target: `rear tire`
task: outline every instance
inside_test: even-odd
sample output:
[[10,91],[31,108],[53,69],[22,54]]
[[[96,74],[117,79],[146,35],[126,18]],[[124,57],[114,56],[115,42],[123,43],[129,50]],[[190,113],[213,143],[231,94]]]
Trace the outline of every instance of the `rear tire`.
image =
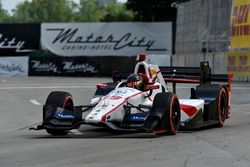
[[226,92],[224,88],[223,87],[220,91],[218,99],[217,109],[217,113],[219,124],[218,122],[218,127],[222,127],[223,126],[225,121],[227,117],[227,109],[228,111],[227,106],[228,106],[227,103],[227,97]]
[[162,115],[160,123],[157,128],[154,129],[155,133],[157,133],[166,132],[167,134],[174,135],[176,134],[179,128],[180,120],[180,107],[178,99],[176,95],[172,93],[168,92],[161,92],[163,93],[158,93],[155,97],[153,103],[152,111],[155,113],[162,113]]
[[[74,107],[72,95],[69,93],[67,92],[55,91],[50,93],[46,101],[45,105],[54,105],[61,108],[66,109],[73,111],[74,111]],[[59,135],[67,135],[69,131],[67,130],[62,130],[50,129],[46,129],[47,133],[58,136]]]

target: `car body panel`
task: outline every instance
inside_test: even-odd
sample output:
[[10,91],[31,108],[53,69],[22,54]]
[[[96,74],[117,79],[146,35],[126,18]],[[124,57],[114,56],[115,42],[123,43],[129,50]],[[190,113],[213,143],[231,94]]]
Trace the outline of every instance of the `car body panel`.
[[[124,111],[123,105],[127,105],[128,103],[131,105],[136,105],[140,104],[143,105],[152,106],[153,101],[152,100],[157,93],[162,92],[162,88],[160,86],[159,90],[154,90],[154,91],[149,97],[149,91],[142,91],[135,89],[127,87],[119,87],[119,86],[105,96],[101,97],[101,99],[85,118],[86,123],[98,123],[107,121],[111,122],[114,121],[119,122],[117,121],[122,121],[125,114]],[[131,113],[136,113],[141,112],[136,109],[132,109]],[[159,85],[159,83],[155,83],[155,85]]]
[[181,122],[184,122],[189,120],[193,118],[198,112],[199,111],[201,110],[202,114],[204,111],[204,105],[205,101],[202,99],[179,99],[180,106],[181,110]]

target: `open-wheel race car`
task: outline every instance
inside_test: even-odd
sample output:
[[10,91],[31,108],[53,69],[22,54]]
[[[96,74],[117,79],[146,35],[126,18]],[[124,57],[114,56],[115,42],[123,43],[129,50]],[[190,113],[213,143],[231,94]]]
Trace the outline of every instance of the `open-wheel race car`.
[[[201,67],[164,67],[160,68],[156,65],[145,63],[146,55],[140,54],[133,74],[113,72],[113,82],[97,84],[97,89],[93,97],[88,105],[74,106],[74,102],[71,93],[60,91],[55,91],[50,93],[43,108],[43,123],[32,129],[38,130],[45,129],[49,134],[56,135],[66,135],[72,129],[77,129],[83,124],[98,126],[109,128],[115,131],[124,132],[152,132],[158,134],[176,134],[179,129],[194,129],[212,125],[222,127],[226,119],[230,118],[230,97],[232,74],[211,74],[211,69],[208,62],[201,62]],[[189,98],[183,99],[179,99],[176,94],[176,83],[192,83],[197,84],[195,88],[191,88],[191,94]],[[172,92],[169,91],[166,83],[172,85]],[[89,112],[86,117],[82,118],[82,112]],[[211,82],[225,82],[222,84],[216,84]]]

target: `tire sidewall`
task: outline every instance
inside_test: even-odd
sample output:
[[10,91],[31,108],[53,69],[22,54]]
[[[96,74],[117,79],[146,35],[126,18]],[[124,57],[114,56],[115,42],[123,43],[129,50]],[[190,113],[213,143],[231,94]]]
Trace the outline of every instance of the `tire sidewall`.
[[[178,103],[178,99],[176,95],[173,95],[171,99],[171,102],[169,108],[169,120],[166,121],[169,121],[170,125],[170,128],[169,133],[172,134],[176,134],[179,128],[179,125],[178,125],[180,121],[178,121],[177,126],[173,121],[173,113],[174,115],[173,110],[176,102],[177,103]],[[177,104],[178,106],[180,105],[178,104]],[[180,115],[176,116],[179,117],[179,116]]]
[[[227,113],[226,114],[227,110],[227,105],[226,92],[224,88],[223,87],[220,91],[218,98],[217,111],[217,113],[219,124],[218,123],[219,127],[222,127],[224,125]],[[225,109],[224,113],[225,111],[224,115],[224,118],[222,118],[221,111],[222,113],[221,108],[221,101],[224,100],[224,111]]]
[[[55,91],[50,93],[45,103],[45,107],[47,105],[53,105],[60,108],[65,109],[65,108],[70,110],[74,111],[74,105],[72,95],[69,93],[67,92]],[[67,135],[69,131],[70,130],[62,130],[50,129],[46,129],[47,133],[51,134],[52,135],[58,136]],[[70,106],[66,106],[69,101]]]
[[[165,132],[169,134],[176,134],[177,130],[178,131],[180,119],[180,113],[179,102],[177,97],[175,94],[168,92],[164,92],[156,95],[156,96],[153,103],[153,113],[156,115],[161,115],[160,118],[160,125],[158,125],[158,129],[154,130],[156,133],[161,132]],[[177,120],[174,120],[175,122],[173,122],[173,115],[174,113],[172,112],[177,112],[177,117],[174,119],[178,119]],[[177,109],[173,108],[176,107],[177,107]],[[158,109],[159,111],[156,110]],[[177,121],[177,125],[176,122],[176,121]]]
[[70,93],[61,91],[53,91],[55,92],[51,92],[48,97],[46,101],[45,105],[54,105],[58,107],[60,107],[64,109],[65,108],[68,101],[70,101],[72,104],[73,105],[69,108],[66,109],[71,109],[73,110],[74,105],[72,95]]

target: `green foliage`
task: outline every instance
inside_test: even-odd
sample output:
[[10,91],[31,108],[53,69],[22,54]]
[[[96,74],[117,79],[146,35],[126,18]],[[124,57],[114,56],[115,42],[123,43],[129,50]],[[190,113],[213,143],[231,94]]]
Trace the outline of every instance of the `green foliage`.
[[97,6],[97,0],[80,0],[80,4],[78,8],[78,12],[75,13],[75,19],[76,21],[85,22],[90,22],[99,21],[101,12]]
[[32,0],[31,2],[27,1],[20,3],[17,5],[15,10],[13,10],[13,20],[16,22],[56,22],[61,21],[59,22],[70,21],[73,19],[72,8],[72,2],[68,0]]
[[126,5],[119,3],[115,0],[101,8],[98,7],[98,0],[80,0],[80,4],[75,3],[71,0],[32,0],[30,1],[26,0],[23,2],[19,3],[13,11],[12,11],[14,15],[10,16],[7,11],[3,9],[2,4],[0,0],[0,22],[4,23],[8,22],[25,23],[54,22],[92,22],[105,21],[105,22],[118,21],[175,21],[176,17],[176,9],[173,4],[185,2],[191,0],[128,0]]
[[124,5],[119,3],[118,3],[114,0],[114,1],[106,5],[104,9],[105,13],[105,16],[100,20],[103,21],[109,22],[116,21],[133,21],[134,17],[134,15],[132,11],[126,9]]
[[2,23],[3,22],[7,22],[9,17],[9,16],[6,10],[4,9],[3,8],[1,0],[0,3],[0,22]]
[[135,17],[137,21],[175,21],[176,19],[177,10],[173,4],[180,3],[190,0],[128,0],[126,4],[127,8],[130,9],[135,12]]
[[26,0],[18,4],[14,10],[12,10],[12,16],[8,15],[7,11],[2,8],[1,0],[0,1],[0,22],[30,23],[51,22],[89,22],[108,21],[106,22],[113,21],[132,21],[134,18],[134,13],[131,11],[126,9],[125,5],[117,2],[118,1],[114,0],[111,3],[107,4],[102,8],[98,7],[98,0],[80,0],[79,5],[72,0]]

